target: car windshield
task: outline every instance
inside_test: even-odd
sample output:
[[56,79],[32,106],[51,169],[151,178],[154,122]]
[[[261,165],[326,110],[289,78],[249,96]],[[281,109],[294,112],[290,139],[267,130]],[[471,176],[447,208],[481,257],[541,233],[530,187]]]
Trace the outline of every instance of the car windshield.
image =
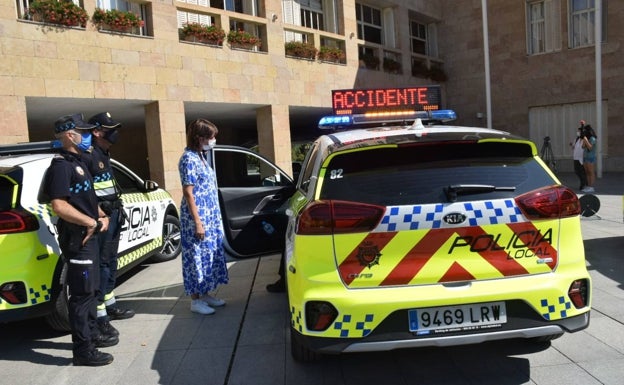
[[321,199],[345,200],[384,205],[401,205],[471,201],[487,199],[509,198],[556,182],[532,156],[528,145],[521,143],[507,143],[493,142],[487,143],[468,142],[464,143],[433,143],[386,148],[374,148],[338,154],[332,158],[327,166],[320,194]]

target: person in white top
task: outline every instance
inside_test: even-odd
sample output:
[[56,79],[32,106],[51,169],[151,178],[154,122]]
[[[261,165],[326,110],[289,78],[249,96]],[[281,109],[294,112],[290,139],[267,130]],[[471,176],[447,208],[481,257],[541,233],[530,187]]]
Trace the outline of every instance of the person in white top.
[[580,123],[580,127],[577,128],[577,135],[574,142],[570,142],[570,146],[573,148],[573,152],[574,172],[578,177],[580,181],[580,185],[579,190],[583,190],[587,185],[587,179],[583,163],[583,153],[584,151],[582,145],[583,141],[581,136],[583,129],[585,125],[585,121],[581,119]]

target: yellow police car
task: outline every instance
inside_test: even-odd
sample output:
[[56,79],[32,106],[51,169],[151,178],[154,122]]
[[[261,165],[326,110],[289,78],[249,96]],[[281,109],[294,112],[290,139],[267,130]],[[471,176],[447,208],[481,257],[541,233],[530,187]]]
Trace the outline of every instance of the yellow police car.
[[[0,146],[0,323],[44,316],[53,329],[65,331],[69,329],[67,309],[66,268],[60,256],[55,225],[57,218],[53,213],[49,204],[44,203],[39,195],[44,174],[59,146],[58,142],[39,142],[15,145]],[[169,193],[159,187],[155,182],[142,179],[129,169],[113,159],[111,161],[116,179],[123,191],[122,197],[126,218],[121,231],[118,262],[118,275],[122,274],[149,258],[153,261],[164,261],[176,258],[181,250],[178,211]]]
[[[401,348],[471,344],[500,339],[525,338],[543,341],[586,328],[589,324],[591,283],[586,267],[580,222],[580,205],[576,194],[560,182],[539,157],[533,142],[508,133],[491,129],[445,125],[455,117],[453,111],[439,110],[440,90],[436,86],[398,89],[333,91],[333,104],[336,115],[321,119],[320,126],[334,129],[314,142],[305,159],[293,193],[286,177],[275,170],[257,176],[244,200],[243,179],[235,186],[226,180],[234,174],[232,168],[246,171],[254,167],[219,163],[220,150],[214,151],[228,242],[245,255],[279,249],[280,237],[285,234],[285,265],[291,326],[291,353],[297,361],[312,361],[324,354],[389,350]],[[288,198],[285,224],[279,216],[279,204]],[[261,182],[274,172],[273,184]],[[368,106],[383,112],[367,113]]]

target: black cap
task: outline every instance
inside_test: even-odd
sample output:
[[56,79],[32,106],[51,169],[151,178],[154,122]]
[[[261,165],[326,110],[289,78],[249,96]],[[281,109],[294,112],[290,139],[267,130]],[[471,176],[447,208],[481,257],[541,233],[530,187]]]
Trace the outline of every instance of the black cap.
[[99,127],[106,128],[119,128],[122,124],[112,119],[110,112],[103,112],[93,116],[89,119],[89,123],[93,124]]
[[68,115],[63,116],[59,118],[55,121],[54,126],[55,133],[58,133],[74,129],[85,130],[90,130],[96,127],[95,125],[84,122],[83,115],[79,113],[78,114]]

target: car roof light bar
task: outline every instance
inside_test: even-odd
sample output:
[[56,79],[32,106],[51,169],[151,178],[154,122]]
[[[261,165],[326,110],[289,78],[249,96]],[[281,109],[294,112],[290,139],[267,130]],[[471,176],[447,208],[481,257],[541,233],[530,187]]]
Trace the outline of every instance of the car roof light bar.
[[7,145],[0,145],[0,154],[4,155],[15,154],[31,153],[50,152],[55,152],[61,149],[63,144],[58,140],[54,140],[52,141],[29,142]]
[[360,124],[402,122],[419,119],[423,122],[448,122],[457,119],[456,113],[452,110],[443,110],[421,111],[407,110],[405,111],[368,112],[363,114],[349,115],[336,115],[326,116],[320,119],[318,126],[321,129],[328,129],[333,130],[342,128],[347,129]]

